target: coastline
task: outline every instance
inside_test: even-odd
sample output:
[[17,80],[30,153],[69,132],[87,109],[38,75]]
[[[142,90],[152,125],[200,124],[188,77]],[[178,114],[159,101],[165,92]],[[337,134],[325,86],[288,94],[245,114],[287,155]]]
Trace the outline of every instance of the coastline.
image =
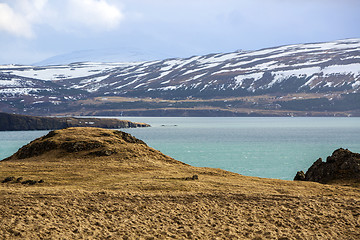
[[69,127],[97,127],[113,129],[126,128],[150,127],[150,125],[143,123],[133,122],[126,120],[121,120],[113,118],[92,118],[60,117],[44,117],[24,115],[3,113],[0,113],[0,131],[15,131],[38,130],[52,130],[61,129]]
[[[254,176],[277,179],[292,180],[297,171],[307,169],[317,158],[329,156],[336,149],[341,147],[348,148],[354,152],[360,152],[359,138],[360,134],[359,122],[358,118],[239,118],[182,118],[147,118],[141,117],[129,118],[121,118],[136,122],[148,122],[153,127],[147,128],[128,128],[122,130],[144,140],[151,146],[176,159],[194,166],[219,168],[249,176]],[[2,158],[8,157],[23,145],[48,132],[46,131],[17,131],[13,132],[0,132],[0,151]]]

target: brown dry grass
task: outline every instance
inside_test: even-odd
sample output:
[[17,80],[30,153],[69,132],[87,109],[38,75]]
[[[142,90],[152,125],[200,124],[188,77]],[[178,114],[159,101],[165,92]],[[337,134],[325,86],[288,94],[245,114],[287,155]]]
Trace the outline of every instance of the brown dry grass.
[[[63,138],[81,140],[96,140],[104,142],[103,148],[113,150],[114,154],[107,156],[94,156],[90,154],[92,150],[68,153],[62,149],[54,149],[39,156],[23,159],[14,159],[0,162],[0,180],[12,176],[36,180],[44,179],[44,183],[30,186],[14,182],[0,183],[0,239],[203,239],[360,239],[360,189],[351,187],[248,177],[218,169],[198,168],[183,164],[152,149],[143,144],[123,142],[113,135],[110,130],[80,129],[50,139],[61,142]],[[184,180],[194,175],[199,175],[199,180]],[[102,135],[109,132],[109,136]]]

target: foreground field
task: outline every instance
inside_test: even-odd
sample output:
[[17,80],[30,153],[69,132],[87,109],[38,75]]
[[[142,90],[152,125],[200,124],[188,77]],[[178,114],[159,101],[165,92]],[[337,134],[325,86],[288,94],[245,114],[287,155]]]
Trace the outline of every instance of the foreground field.
[[[336,185],[325,185],[308,182],[298,182],[248,177],[218,169],[198,168],[184,164],[148,147],[145,143],[127,134],[111,130],[78,128],[71,128],[52,132],[22,148],[12,157],[0,163],[0,180],[13,176],[12,180],[0,184],[0,238],[7,239],[180,239],[360,239],[360,188]],[[31,179],[35,184],[25,182]]]

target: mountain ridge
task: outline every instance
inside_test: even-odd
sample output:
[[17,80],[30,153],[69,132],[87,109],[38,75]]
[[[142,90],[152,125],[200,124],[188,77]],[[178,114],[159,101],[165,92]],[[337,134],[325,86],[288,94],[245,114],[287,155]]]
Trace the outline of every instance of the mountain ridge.
[[91,49],[85,50],[75,51],[68,53],[53,56],[35,63],[31,64],[32,65],[38,66],[61,65],[65,65],[77,62],[103,62],[107,63],[116,62],[131,62],[152,61],[162,59],[170,58],[170,55],[163,53],[159,53],[157,54],[153,52],[134,48],[127,47],[122,47],[115,49],[111,48],[99,49]]
[[[176,58],[143,62],[121,63],[95,63],[91,62],[62,65],[37,67],[29,66],[0,66],[0,97],[5,100],[12,99],[19,101],[16,107],[6,104],[7,112],[14,108],[15,112],[32,108],[20,102],[26,98],[32,98],[32,103],[44,103],[51,113],[62,111],[69,112],[69,106],[61,111],[59,105],[65,105],[72,101],[92,99],[99,97],[122,97],[137,99],[153,98],[165,100],[208,99],[229,99],[233,98],[271,95],[280,99],[275,105],[269,100],[266,104],[273,110],[280,108],[289,112],[295,110],[283,108],[280,98],[293,94],[305,94],[307,99],[314,99],[312,94],[320,94],[322,99],[329,101],[326,105],[339,104],[332,102],[345,98],[349,93],[358,96],[360,88],[360,39],[348,39],[329,42],[288,45],[252,51],[237,51],[229,53],[218,53],[186,58]],[[360,110],[360,106],[356,104],[349,114],[355,115],[354,110]],[[319,112],[336,111],[330,108],[319,109]],[[348,111],[345,107],[335,110],[342,112]],[[226,109],[225,105],[218,108],[222,110]],[[300,111],[310,111],[302,107]],[[121,109],[126,111],[133,107]],[[255,108],[247,106],[250,110]]]

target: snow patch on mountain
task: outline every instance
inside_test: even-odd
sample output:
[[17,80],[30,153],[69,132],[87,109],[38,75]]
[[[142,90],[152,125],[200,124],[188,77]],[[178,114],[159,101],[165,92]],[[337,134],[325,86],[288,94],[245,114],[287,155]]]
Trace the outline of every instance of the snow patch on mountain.
[[264,73],[262,72],[256,72],[258,73],[254,73],[243,75],[239,75],[234,78],[235,80],[235,86],[232,88],[233,90],[239,87],[245,88],[246,87],[242,87],[244,80],[249,79],[253,79],[251,80],[256,81],[263,77]]
[[116,68],[128,66],[132,64],[116,63],[112,64],[96,63],[92,63],[81,63],[75,64],[54,66],[42,67],[23,67],[13,68],[14,70],[7,71],[8,74],[12,74],[18,76],[48,81],[59,80],[75,78],[91,76],[100,73]]
[[6,80],[1,80],[0,83],[0,87],[18,87],[22,86],[21,81],[20,83],[21,79],[12,78],[14,79]]
[[36,94],[36,93],[45,91],[50,92],[52,91],[52,89],[48,89],[30,88],[8,88],[4,89],[0,89],[0,94],[3,94],[9,96],[9,95],[12,96],[23,95]]
[[354,88],[354,89],[358,87],[360,87],[360,80],[358,81],[357,81],[352,84],[352,88]]
[[325,67],[322,71],[325,75],[336,74],[350,74],[355,76],[356,77],[360,75],[360,63],[353,63],[355,64],[339,65],[333,65]]

